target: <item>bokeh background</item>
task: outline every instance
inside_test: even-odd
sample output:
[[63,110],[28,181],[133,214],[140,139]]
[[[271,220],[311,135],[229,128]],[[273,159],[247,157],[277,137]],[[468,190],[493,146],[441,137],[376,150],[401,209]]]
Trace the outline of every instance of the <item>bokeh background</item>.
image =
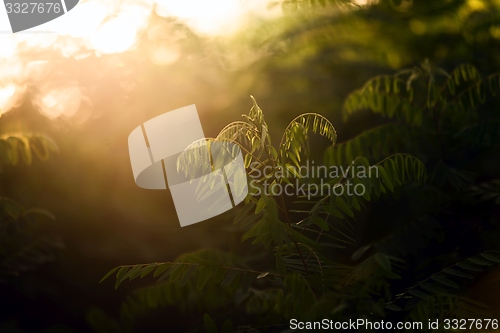
[[[197,225],[180,228],[169,191],[142,190],[135,185],[128,155],[127,137],[134,128],[157,115],[187,105],[196,104],[206,136],[215,136],[224,125],[241,117],[252,105],[250,94],[255,97],[264,111],[271,128],[279,135],[291,119],[302,112],[317,112],[329,118],[336,127],[340,142],[356,135],[363,126],[378,124],[378,117],[361,115],[347,123],[343,122],[340,112],[344,98],[371,77],[418,65],[427,60],[448,71],[463,63],[471,63],[487,74],[500,70],[500,0],[335,1],[197,0],[170,1],[134,0],[86,0],[66,15],[35,30],[16,34],[0,33],[0,133],[24,132],[45,133],[59,148],[46,162],[35,160],[31,165],[6,166],[2,168],[0,194],[13,198],[25,207],[41,207],[56,216],[46,227],[61,239],[65,247],[56,251],[53,260],[16,276],[6,277],[0,285],[0,332],[92,332],[88,314],[99,310],[111,317],[118,316],[119,306],[129,291],[152,282],[148,279],[123,284],[116,292],[112,281],[98,282],[106,272],[117,265],[172,260],[182,253],[207,247],[240,252],[244,246],[231,231],[233,211]],[[141,331],[183,331],[182,320],[196,320],[172,306],[149,316]],[[316,154],[321,155],[325,148],[318,144]],[[489,277],[489,284],[496,284],[495,277]]]

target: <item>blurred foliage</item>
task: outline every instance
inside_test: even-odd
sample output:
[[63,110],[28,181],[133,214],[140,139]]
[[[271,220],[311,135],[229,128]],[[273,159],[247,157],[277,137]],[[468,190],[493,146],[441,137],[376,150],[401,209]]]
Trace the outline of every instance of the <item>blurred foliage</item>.
[[[490,139],[478,140],[476,132],[467,130],[499,120],[498,112],[485,107],[487,99],[498,95],[499,75],[491,75],[485,79],[472,65],[462,65],[449,74],[424,62],[421,67],[402,71],[397,76],[372,78],[363,88],[347,97],[343,111],[346,117],[363,110],[380,113],[388,120],[396,119],[395,127],[414,128],[420,141],[418,145],[409,140],[403,144],[386,145],[384,130],[392,127],[380,127],[379,132],[367,131],[340,146],[341,151],[337,152],[335,127],[320,114],[305,114],[294,119],[286,129],[278,149],[272,147],[270,133],[262,111],[256,102],[244,120],[228,124],[215,139],[239,143],[246,153],[245,164],[251,168],[250,194],[234,221],[243,231],[242,242],[250,238],[264,259],[250,266],[253,254],[228,263],[221,254],[207,258],[207,251],[183,255],[174,262],[123,266],[111,270],[103,279],[116,272],[116,288],[124,281],[152,275],[160,281],[169,278],[168,282],[140,291],[133,302],[123,304],[122,318],[129,320],[146,309],[171,304],[212,314],[216,322],[205,313],[204,325],[207,331],[216,331],[216,323],[243,331],[288,329],[288,320],[319,321],[325,317],[338,322],[352,317],[371,320],[426,322],[430,320],[453,318],[491,318],[498,315],[465,294],[471,281],[500,263],[498,220],[489,218],[498,208],[491,195],[484,193],[478,201],[475,177],[488,177],[483,188],[494,188],[499,175],[484,175],[476,165],[466,168],[459,166],[464,154],[488,154],[493,164],[497,155],[492,144],[498,130],[482,131],[484,137],[491,135]],[[296,201],[290,208],[284,200],[283,185],[293,185],[293,178],[300,178],[301,161],[309,161],[309,133],[316,133],[329,139],[333,145],[325,155],[328,167],[347,166],[357,171],[328,177],[328,182],[337,192],[301,194],[296,187]],[[206,164],[202,154],[191,147],[186,152],[191,158],[179,156],[178,165],[194,172]],[[374,220],[378,230],[367,239],[357,239],[355,228],[370,228]],[[369,170],[371,160],[377,171],[377,177],[363,175],[357,170]],[[363,185],[363,194],[349,194],[348,185]],[[201,293],[209,281],[215,283],[221,291]],[[282,187],[279,193],[263,192],[266,185]],[[290,212],[305,214],[305,218],[291,221]],[[134,324],[127,321],[119,330],[134,330]],[[357,145],[366,134],[371,140]],[[422,156],[425,163],[407,153]],[[385,207],[383,212],[375,212],[378,205]],[[342,253],[352,253],[349,259],[343,258]],[[389,139],[397,142],[400,137],[394,136]],[[259,279],[269,280],[264,285]],[[296,209],[301,206],[313,208]]]
[[[248,325],[286,324],[289,315],[324,316],[332,319],[360,315],[398,319],[438,316],[449,311],[487,311],[475,302],[488,299],[493,311],[499,312],[497,279],[491,270],[498,256],[496,250],[498,226],[498,150],[497,77],[491,75],[499,71],[499,2],[494,0],[368,1],[366,5],[340,0],[288,0],[274,4],[283,8],[284,16],[274,19],[256,19],[233,37],[201,37],[178,20],[161,16],[154,10],[133,48],[118,54],[97,54],[86,42],[67,36],[56,36],[34,48],[29,40],[20,44],[19,53],[6,60],[1,72],[3,82],[15,84],[23,94],[0,122],[1,133],[48,133],[58,144],[60,153],[42,164],[9,166],[10,155],[27,162],[31,156],[44,157],[43,141],[3,137],[0,144],[6,177],[1,177],[3,195],[17,199],[19,205],[5,199],[5,222],[11,227],[47,218],[19,207],[45,206],[58,218],[51,223],[68,245],[57,262],[3,289],[1,328],[9,331],[154,332],[166,328],[181,332],[190,328],[229,331]],[[306,154],[329,165],[347,165],[359,156],[355,163],[376,165],[382,176],[371,183],[367,198],[320,199],[310,204],[263,197],[213,220],[180,229],[168,192],[143,191],[134,186],[125,139],[133,128],[154,116],[195,102],[207,137],[216,137],[219,129],[248,109],[247,95],[255,95],[266,112],[265,129],[250,124],[226,128],[226,138],[236,139],[256,157],[270,155],[277,166],[298,165]],[[162,262],[155,264],[125,266],[118,281],[134,279],[114,292],[111,279],[95,285],[108,269],[126,262]],[[23,236],[16,231],[7,251],[13,253],[29,244],[32,234],[43,239],[44,231]],[[19,206],[18,218],[7,213]],[[295,222],[307,228],[298,233]],[[42,251],[40,262],[51,256]],[[249,240],[240,244],[243,233]],[[227,222],[236,217],[236,226]]]
[[[26,278],[23,274],[55,260],[56,251],[64,247],[63,243],[59,235],[55,232],[53,227],[55,218],[51,213],[43,209],[37,208],[26,209],[18,202],[6,196],[10,193],[3,187],[0,199],[0,287],[10,289]],[[33,134],[18,132],[19,133],[4,134],[0,139],[1,180],[5,180],[12,176],[13,172],[12,168],[20,164],[31,165],[34,157],[42,161],[47,160],[50,155],[58,151],[57,145],[45,134]],[[0,329],[5,332],[18,332],[15,324],[1,322]]]
[[[0,282],[7,282],[7,278],[18,275],[22,272],[32,270],[38,265],[54,260],[53,250],[61,247],[63,243],[55,236],[46,231],[46,224],[55,218],[49,213],[40,209],[26,209],[12,199],[5,197],[0,197],[1,212],[0,221]],[[5,166],[16,166],[20,159],[28,165],[32,163],[33,154],[41,160],[46,160],[51,152],[58,151],[55,145],[46,135],[11,134],[0,137],[0,155],[3,177],[8,177],[8,170],[5,170]]]

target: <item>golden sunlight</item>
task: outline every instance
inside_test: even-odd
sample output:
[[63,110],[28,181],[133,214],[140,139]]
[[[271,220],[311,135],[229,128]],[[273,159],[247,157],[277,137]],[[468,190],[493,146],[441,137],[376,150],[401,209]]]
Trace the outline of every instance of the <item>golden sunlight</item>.
[[0,88],[0,110],[4,113],[8,112],[12,107],[15,101],[16,91],[16,85],[14,84],[8,84],[8,85],[1,87]]
[[[108,0],[83,0],[72,10],[55,20],[50,21],[38,27],[13,36],[0,36],[0,40],[3,46],[0,55],[8,57],[16,53],[19,45],[24,42],[33,48],[40,47],[44,48],[54,43],[59,35],[65,35],[79,40],[79,44],[103,54],[119,53],[127,50],[134,46],[140,33],[146,28],[153,8],[160,17],[175,17],[189,26],[198,34],[209,35],[229,35],[242,28],[249,15],[270,16],[280,15],[280,10],[271,10],[267,8],[268,0],[217,0],[213,1],[199,0],[125,0],[117,2],[112,2]],[[65,45],[64,55],[71,56],[79,50],[77,46]],[[168,58],[173,58],[174,54],[166,55],[165,50],[161,50],[159,57],[161,62]]]
[[128,20],[122,17],[118,17],[105,22],[97,32],[90,37],[90,39],[93,49],[101,53],[117,53],[125,51],[133,45],[136,39],[137,30]]
[[[0,80],[14,82],[7,84],[0,84],[0,109],[4,113],[19,105],[28,87],[43,80],[53,65],[49,61],[25,56],[46,49],[52,49],[59,52],[65,57],[84,58],[94,52],[98,55],[122,53],[137,46],[138,39],[148,28],[152,12],[161,17],[172,17],[190,27],[197,35],[227,35],[238,32],[253,17],[274,17],[281,14],[280,6],[275,6],[274,10],[269,10],[267,0],[123,0],[114,2],[110,0],[81,0],[78,6],[56,20],[52,20],[32,29],[15,34],[0,34],[0,61]],[[74,87],[40,87],[40,91],[33,98],[40,112],[51,118],[75,116],[83,96],[76,83]],[[176,62],[180,56],[180,50],[173,41],[162,39],[150,45],[145,51],[154,64],[162,66]]]

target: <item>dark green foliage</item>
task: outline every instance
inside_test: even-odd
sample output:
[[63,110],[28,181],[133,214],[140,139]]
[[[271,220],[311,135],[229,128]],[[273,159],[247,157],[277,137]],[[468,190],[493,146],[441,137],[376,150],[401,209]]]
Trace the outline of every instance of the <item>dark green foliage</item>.
[[[62,244],[57,236],[50,232],[47,224],[55,218],[50,213],[40,209],[26,209],[12,199],[5,197],[0,197],[0,282],[41,265],[54,259],[54,249],[62,248]],[[26,164],[31,164],[34,156],[41,160],[46,160],[50,154],[58,150],[55,144],[47,137],[43,135],[21,134],[4,135],[0,139],[0,168],[5,173],[5,166],[16,166],[20,160]]]
[[[250,239],[262,255],[271,258],[252,268],[251,257],[238,259],[219,252],[205,251],[181,256],[176,262],[116,267],[106,277],[116,272],[116,287],[124,281],[151,274],[163,283],[136,292],[125,302],[122,311],[123,318],[129,320],[146,309],[171,304],[213,314],[203,317],[206,331],[217,331],[223,320],[213,310],[226,308],[232,304],[260,322],[246,321],[236,315],[232,326],[286,328],[289,319],[309,320],[358,318],[423,321],[448,318],[485,318],[494,315],[467,295],[467,285],[500,263],[500,251],[490,249],[492,243],[476,244],[479,252],[471,253],[455,240],[466,232],[469,240],[477,242],[483,236],[480,230],[493,230],[495,222],[481,222],[483,216],[497,205],[499,200],[498,173],[487,178],[480,175],[481,171],[461,162],[465,154],[493,154],[497,139],[498,113],[483,106],[498,93],[498,75],[484,77],[471,65],[462,65],[450,73],[432,67],[426,62],[422,67],[401,72],[396,75],[372,79],[360,90],[347,97],[344,109],[345,119],[356,112],[371,111],[393,121],[374,129],[368,129],[355,138],[327,149],[325,159],[327,165],[371,169],[377,176],[365,177],[355,172],[327,177],[328,184],[339,191],[357,183],[367,189],[361,195],[299,193],[291,207],[283,195],[258,193],[266,184],[297,185],[295,178],[308,184],[316,180],[301,178],[296,169],[309,159],[309,134],[319,134],[335,145],[337,134],[332,124],[319,114],[305,114],[294,119],[287,128],[277,149],[272,146],[268,126],[256,101],[244,120],[230,124],[214,140],[227,140],[240,144],[245,154],[245,165],[250,168],[251,192],[233,220],[242,230],[242,241]],[[189,170],[204,162],[190,158]],[[377,231],[363,236],[359,231],[376,227]],[[251,175],[266,170],[260,178]],[[479,223],[483,225],[477,232],[474,226]],[[485,182],[474,184],[479,176]],[[377,206],[384,207],[382,212],[376,210]]]
[[[498,179],[492,179],[479,185],[473,184],[479,170],[472,165],[464,169],[459,161],[464,152],[474,148],[490,153],[498,138],[496,127],[498,115],[483,111],[482,105],[498,92],[498,76],[483,78],[473,66],[463,65],[448,74],[425,63],[423,67],[401,72],[395,76],[375,78],[347,98],[344,109],[345,117],[366,109],[396,121],[367,131],[351,140],[328,149],[325,160],[329,166],[374,167],[378,177],[361,177],[355,172],[328,178],[328,183],[338,190],[351,184],[362,184],[366,190],[362,195],[309,195],[306,200],[297,195],[297,209],[288,207],[282,195],[257,193],[266,184],[292,184],[293,178],[300,178],[295,169],[308,158],[309,133],[318,133],[336,144],[336,130],[328,120],[317,114],[306,114],[294,119],[287,128],[278,149],[273,147],[262,111],[256,103],[243,121],[229,124],[215,140],[228,140],[239,143],[246,153],[245,164],[251,166],[250,179],[255,180],[253,189],[233,221],[243,229],[242,241],[251,239],[254,246],[264,245],[260,251],[274,256],[275,267],[264,265],[265,269],[256,271],[241,265],[246,259],[234,260],[220,253],[207,260],[208,251],[183,256],[172,263],[115,267],[108,275],[116,272],[116,287],[125,280],[152,274],[159,280],[169,281],[136,293],[124,304],[124,318],[130,319],[145,309],[173,303],[196,306],[201,313],[233,303],[243,304],[247,315],[257,316],[263,326],[286,327],[288,319],[317,320],[324,318],[344,320],[361,316],[373,320],[408,320],[425,322],[429,319],[460,318],[481,318],[491,316],[487,309],[464,295],[467,285],[500,262],[500,252],[484,248],[482,253],[472,255],[461,251],[453,229],[470,230],[453,222],[469,223],[479,218],[472,205],[479,200],[491,206],[498,203]],[[376,224],[379,231],[360,240],[357,230],[360,224]],[[373,211],[372,202],[393,210],[393,221],[381,221],[387,214]],[[217,331],[216,320],[205,313],[204,326],[207,331]],[[464,207],[463,212],[448,211],[457,201]],[[267,170],[263,177],[252,178],[252,173]],[[186,170],[204,162],[193,159]],[[193,298],[197,289],[205,291],[204,296]],[[401,202],[408,207],[402,211],[396,206]],[[257,283],[259,279],[270,280],[265,285]],[[488,121],[481,115],[486,113],[492,118]],[[349,252],[350,259],[339,259]],[[296,219],[297,214],[306,214],[303,218]],[[428,250],[437,252],[427,256]],[[240,319],[235,325],[243,325]]]
[[0,280],[31,270],[40,265],[53,260],[54,256],[53,251],[63,246],[59,238],[47,231],[47,223],[54,219],[52,215],[42,210],[34,209],[27,210],[12,200],[7,198],[0,198],[0,213],[2,217],[0,221]]
[[29,134],[23,133],[21,134],[17,134],[3,135],[0,139],[0,165],[11,165],[16,166],[20,160],[27,164],[31,164],[33,159],[33,154],[42,161],[47,159],[51,153],[57,152],[57,147],[47,136],[39,134]]

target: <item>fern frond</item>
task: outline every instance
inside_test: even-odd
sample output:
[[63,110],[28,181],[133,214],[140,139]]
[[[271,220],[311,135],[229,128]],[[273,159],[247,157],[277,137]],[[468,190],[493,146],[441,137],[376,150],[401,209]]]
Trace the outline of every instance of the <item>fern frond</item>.
[[[491,314],[486,306],[478,302],[462,296],[445,294],[435,294],[432,296],[426,296],[415,293],[413,294],[417,297],[425,297],[416,304],[411,310],[408,315],[408,320],[415,322],[435,321],[437,318],[441,323],[445,320],[456,319],[463,321],[469,319],[481,319],[491,318]],[[484,332],[484,329],[477,329],[472,322],[466,322],[465,326],[469,332]],[[441,325],[433,332],[449,332],[449,330],[445,330],[443,325]],[[491,328],[491,324],[488,326]]]
[[303,318],[308,315],[304,311],[304,309],[311,309],[315,304],[317,300],[315,295],[307,279],[299,274],[291,273],[286,276],[284,280],[282,289],[273,289],[260,291],[252,290],[251,295],[246,304],[246,309],[249,314],[267,314],[272,309],[273,315],[285,318]]
[[[425,165],[418,159],[410,155],[402,154],[394,154],[374,165],[370,166],[367,159],[361,157],[357,158],[350,167],[353,171],[347,171],[346,176],[340,179],[335,179],[330,183],[333,187],[332,192],[328,197],[330,201],[323,199],[321,204],[311,211],[311,217],[317,212],[317,208],[323,210],[323,214],[331,215],[337,218],[350,218],[354,217],[354,211],[362,198],[367,201],[384,193],[388,191],[393,192],[395,187],[410,182],[425,182],[427,174]],[[355,190],[358,185],[363,191],[359,190],[359,197],[356,192],[349,191],[348,187],[354,187]],[[308,225],[312,223],[314,221],[309,221]]]
[[262,110],[259,106],[256,100],[253,96],[250,96],[253,102],[253,105],[248,114],[248,117],[247,115],[243,115],[250,123],[254,124],[257,130],[261,133],[265,130],[266,131],[268,131],[268,126],[265,120],[264,115]]
[[488,182],[484,182],[475,186],[471,188],[473,195],[478,197],[478,200],[483,201],[494,200],[495,205],[500,205],[500,179],[495,179]]
[[481,75],[477,69],[477,68],[469,64],[464,64],[459,66],[451,72],[449,77],[446,83],[446,87],[448,91],[452,96],[460,94],[460,91],[457,91],[458,87],[464,84],[471,84],[471,82],[473,87],[482,80]]
[[229,124],[222,129],[219,133],[216,138],[217,140],[221,140],[236,141],[253,147],[252,142],[255,138],[260,139],[258,130],[255,125],[244,121],[236,121]]
[[390,283],[385,279],[400,279],[401,277],[397,274],[393,272],[393,263],[398,261],[398,259],[381,253],[375,253],[360,262],[356,265],[350,267],[349,271],[345,274],[343,279],[340,282],[340,288],[346,288],[352,291],[361,288],[362,291],[373,292],[380,289],[385,284]]
[[350,165],[354,159],[360,156],[375,160],[379,160],[392,154],[399,153],[410,153],[418,150],[422,140],[414,140],[415,137],[423,138],[424,134],[418,128],[396,124],[385,124],[365,131],[352,139],[328,148],[325,153],[325,161],[327,165]]
[[[203,287],[201,291],[197,285],[196,272],[191,277],[182,287],[176,282],[162,281],[154,285],[139,289],[130,294],[122,304],[120,310],[120,316],[124,322],[132,321],[136,318],[140,318],[144,314],[152,310],[157,309],[164,308],[170,305],[174,305],[184,311],[194,311],[192,310],[205,311],[220,307],[233,300],[236,289],[227,286],[222,287],[220,282],[216,284],[210,277]],[[198,296],[203,292],[203,297]],[[204,272],[199,276],[205,276]]]
[[64,246],[59,238],[50,232],[47,227],[47,223],[54,218],[50,213],[39,209],[26,209],[11,199],[3,197],[0,200],[0,214],[2,217],[0,220],[0,280],[7,276],[18,275],[22,272],[32,270],[38,266],[54,260],[55,256],[54,251]]
[[414,91],[412,86],[407,86],[407,82],[398,77],[390,76],[381,76],[369,80],[362,88],[351,93],[345,100],[343,109],[344,121],[354,114],[362,110],[371,110],[372,112],[380,114],[388,118],[394,118],[405,121],[410,124],[420,125],[423,119],[422,110],[419,106],[414,103],[413,98]]
[[297,117],[291,121],[285,130],[280,143],[279,153],[282,165],[284,165],[290,160],[298,167],[300,167],[301,153],[304,151],[308,152],[308,136],[309,132],[318,134],[326,138],[334,145],[337,139],[337,134],[334,126],[327,118],[319,114],[313,113],[306,113]]
[[496,119],[491,119],[491,120],[482,122],[478,122],[464,128],[454,135],[453,139],[459,142],[459,145],[463,147],[470,147],[474,148],[483,147],[493,147],[498,144],[498,137],[500,137],[500,120]]
[[469,64],[465,64],[458,67],[451,72],[450,76],[442,89],[442,94],[440,98],[443,120],[446,123],[463,126],[475,121],[479,118],[477,111],[480,105],[485,104],[488,96],[495,96],[498,91],[500,74],[494,74],[484,79],[476,67]]
[[280,245],[289,241],[286,224],[280,220],[278,212],[278,207],[275,200],[272,198],[261,194],[256,206],[254,215],[249,217],[252,221],[252,223],[244,220],[240,223],[244,225],[250,225],[249,230],[245,232],[242,237],[242,241],[249,239],[253,239],[252,244],[262,243],[267,246],[276,245]]
[[[425,248],[431,238],[435,237],[437,231],[442,229],[439,223],[429,216],[424,216],[407,224],[401,228],[397,229],[380,239],[364,246],[354,253],[356,254],[361,250],[364,252],[371,248],[375,249],[375,252],[391,254],[399,258],[403,258],[409,255],[417,256],[419,250]],[[355,256],[351,258],[355,261]]]
[[191,276],[197,276],[198,286],[202,290],[204,285],[210,279],[217,283],[228,284],[241,277],[246,274],[250,274],[256,278],[261,278],[267,276],[279,276],[279,274],[255,271],[241,266],[240,261],[235,257],[220,251],[210,250],[203,250],[196,252],[182,255],[173,262],[169,262],[119,266],[109,271],[101,280],[101,282],[108,278],[116,272],[116,279],[115,288],[118,288],[121,283],[127,280],[133,280],[139,277],[143,278],[151,274],[159,281],[169,278],[169,282],[179,281],[181,286],[188,282]]
[[[427,305],[419,305],[422,301],[429,302],[434,302],[441,297],[446,297],[453,301],[464,300],[456,295],[456,291],[460,290],[461,285],[470,283],[478,274],[486,271],[500,263],[500,251],[496,251],[490,250],[455,263],[435,273],[414,285],[389,303],[406,303],[405,308],[411,308],[416,307],[417,312],[426,309],[434,312],[434,308]],[[426,315],[432,315],[434,319],[436,315],[450,315],[441,309],[439,311]],[[467,316],[474,315],[470,312],[462,315]],[[449,311],[454,309],[447,309]]]
[[47,136],[39,134],[7,134],[0,137],[0,163],[7,165],[17,165],[19,160],[22,159],[24,163],[28,165],[31,164],[34,155],[42,161],[47,159],[51,153],[56,153],[58,149],[54,142]]

